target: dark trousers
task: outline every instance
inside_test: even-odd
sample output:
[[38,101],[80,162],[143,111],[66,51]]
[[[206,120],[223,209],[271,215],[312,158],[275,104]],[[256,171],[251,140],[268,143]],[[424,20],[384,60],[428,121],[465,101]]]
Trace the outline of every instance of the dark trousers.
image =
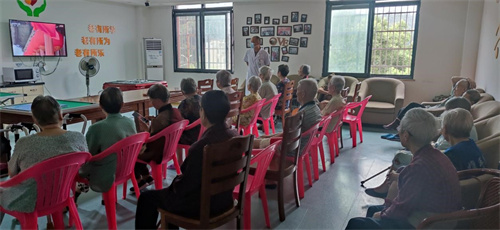
[[366,217],[359,217],[350,219],[345,229],[415,229],[408,221],[404,220],[382,219],[376,219],[372,218],[375,213],[381,211],[386,207],[383,205],[376,205],[374,206],[370,206],[367,211]]
[[416,108],[424,108],[426,107],[418,103],[412,102],[405,107],[399,110],[397,118],[400,120],[403,118],[406,113],[407,112],[411,109]]
[[[160,208],[168,210],[168,204],[166,204],[165,196],[163,190],[153,190],[149,191],[146,191],[140,194],[137,206],[136,212],[136,216],[135,229],[157,229],[158,213],[157,209]],[[168,229],[178,229],[178,227],[174,225],[169,224]]]
[[137,180],[141,178],[141,176],[146,176],[150,175],[149,170],[146,164],[138,163],[136,163],[134,169],[134,174]]

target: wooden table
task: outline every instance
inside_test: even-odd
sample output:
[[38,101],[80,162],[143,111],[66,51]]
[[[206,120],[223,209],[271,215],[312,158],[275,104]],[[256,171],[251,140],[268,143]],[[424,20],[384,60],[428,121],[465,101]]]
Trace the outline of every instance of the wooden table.
[[[99,106],[99,95],[94,96],[77,98],[63,100],[69,102],[84,102],[81,106],[66,108],[62,108],[63,115],[69,113],[77,113],[85,115],[87,119],[93,122],[104,119],[105,115]],[[141,90],[132,90],[123,92],[124,104],[120,112],[123,113],[137,111],[145,116],[149,116],[149,109],[152,105],[147,94],[147,89],[143,89]],[[33,123],[31,111],[25,111],[10,109],[8,107],[0,108],[0,128],[5,124],[14,124],[22,122]],[[171,91],[170,103],[177,103],[181,101],[185,98],[180,91]],[[75,118],[68,122],[68,124],[82,122],[82,120]]]

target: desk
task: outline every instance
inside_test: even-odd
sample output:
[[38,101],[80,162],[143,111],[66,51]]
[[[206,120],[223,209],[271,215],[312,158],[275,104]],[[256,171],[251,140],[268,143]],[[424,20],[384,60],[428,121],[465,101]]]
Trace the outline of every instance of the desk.
[[[99,106],[99,95],[94,96],[77,98],[57,101],[62,105],[62,111],[63,115],[69,113],[79,113],[84,115],[93,122],[104,119],[105,115]],[[146,95],[148,89],[143,89],[141,90],[132,90],[123,92],[124,104],[120,112],[123,113],[137,111],[145,116],[149,116],[149,108],[153,106]],[[31,109],[30,108],[32,104],[28,103],[15,105],[18,107],[8,106],[0,108],[0,128],[5,124],[13,124],[21,122],[33,123]],[[177,103],[183,100],[185,98],[180,91],[171,91],[170,103]],[[67,123],[70,124],[81,122],[83,121],[81,119],[75,118]]]
[[19,97],[24,97],[24,94],[8,93],[4,92],[0,92],[0,104],[4,104],[7,100],[11,100],[11,104],[15,104],[14,99],[14,98]]

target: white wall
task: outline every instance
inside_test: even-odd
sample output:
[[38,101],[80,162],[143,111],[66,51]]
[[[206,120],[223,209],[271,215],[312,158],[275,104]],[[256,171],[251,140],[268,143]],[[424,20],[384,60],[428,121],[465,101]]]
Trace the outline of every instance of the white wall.
[[480,36],[476,74],[476,79],[478,87],[484,88],[489,93],[493,95],[498,100],[500,97],[500,55],[499,59],[495,59],[495,53],[493,49],[495,44],[500,37],[500,32],[498,36],[495,36],[495,32],[500,24],[500,3],[498,3],[494,0],[485,0],[484,5]]
[[467,76],[465,77],[475,78],[477,57],[478,57],[478,48],[480,36],[482,17],[484,2],[483,0],[478,0],[474,1],[469,1],[468,4],[465,32],[462,57],[461,76]]
[[[234,77],[240,78],[240,81],[246,77],[247,68],[243,60],[246,50],[246,39],[251,37],[243,37],[241,32],[242,26],[246,26],[246,17],[252,17],[257,13],[261,13],[262,17],[269,16],[272,18],[280,18],[284,15],[289,15],[289,23],[285,25],[293,25],[290,21],[290,13],[297,10],[301,14],[308,14],[307,24],[312,24],[312,35],[304,35],[301,33],[297,36],[292,37],[309,37],[308,48],[299,48],[299,55],[289,55],[291,60],[287,63],[291,69],[291,73],[296,73],[300,64],[306,62],[311,65],[313,76],[320,76],[322,69],[324,25],[325,2],[316,0],[307,2],[278,3],[258,2],[260,3],[244,2],[240,2],[234,3],[234,37],[235,41],[234,60]],[[184,73],[174,72],[172,25],[172,7],[151,7],[144,10],[145,14],[149,18],[143,21],[148,29],[144,37],[149,37],[162,38],[164,42],[166,78],[169,84],[170,88],[180,87],[180,82],[183,78],[190,77],[196,80],[210,78],[214,78],[216,74],[188,73]],[[278,65],[284,62],[272,62],[271,67],[276,71]],[[263,47],[269,46],[269,37],[264,37],[264,43]],[[273,26],[262,24],[258,26]]]
[[[62,57],[59,66],[53,75],[43,77],[47,88],[54,97],[61,98],[70,98],[86,96],[85,78],[79,73],[78,64],[81,58],[76,57],[73,51],[77,48],[96,47],[86,46],[81,43],[81,36],[100,36],[105,35],[111,39],[111,45],[104,47],[105,57],[98,57],[101,67],[97,76],[91,79],[91,93],[95,94],[102,89],[103,82],[121,79],[135,79],[141,76],[138,66],[139,60],[139,46],[137,38],[138,32],[136,7],[119,4],[113,4],[71,0],[67,1],[57,0],[47,0],[47,8],[38,18],[28,17],[17,5],[16,1],[0,0],[0,66],[11,66],[15,63],[22,61],[26,64],[32,65],[30,58],[13,58],[11,53],[8,20],[13,19],[62,23],[66,25],[68,57]],[[116,32],[112,34],[97,34],[88,33],[88,24],[103,25],[111,25],[116,27]],[[45,58],[48,67],[51,71],[57,62],[57,58]]]

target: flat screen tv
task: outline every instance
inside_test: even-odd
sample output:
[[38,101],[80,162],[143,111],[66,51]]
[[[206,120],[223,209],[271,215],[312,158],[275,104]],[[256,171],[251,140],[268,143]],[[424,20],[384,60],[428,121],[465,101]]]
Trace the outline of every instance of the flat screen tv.
[[12,53],[14,57],[66,57],[67,55],[65,24],[16,20],[11,19],[9,22],[11,41]]

